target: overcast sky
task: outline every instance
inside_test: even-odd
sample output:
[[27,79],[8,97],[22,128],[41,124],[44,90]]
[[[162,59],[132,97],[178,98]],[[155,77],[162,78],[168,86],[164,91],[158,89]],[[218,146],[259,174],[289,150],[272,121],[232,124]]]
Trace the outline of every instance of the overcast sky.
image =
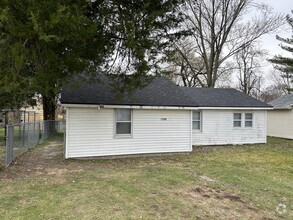
[[[284,54],[288,55],[277,45],[280,43],[275,37],[277,33],[280,37],[289,37],[292,35],[292,31],[289,26],[290,25],[286,25],[281,32],[275,33],[265,36],[262,38],[262,42],[263,48],[268,50],[269,54],[269,56],[272,56],[276,54]],[[273,8],[276,13],[289,14],[291,14],[291,10],[293,10],[293,0],[255,0],[257,1],[265,3],[269,5]]]
[[[276,35],[278,34],[280,36],[285,38],[290,37],[293,35],[292,30],[289,25],[285,25],[282,29],[270,34],[263,36],[260,40],[263,49],[265,49],[268,53],[268,57],[267,55],[266,59],[272,58],[275,55],[279,55],[288,56],[292,57],[292,54],[287,52],[283,50],[279,47],[280,41],[276,40]],[[293,0],[255,0],[256,2],[263,3],[270,5],[273,9],[275,13],[280,13],[284,15],[288,14],[292,15],[291,10],[293,10]],[[266,61],[261,65],[265,65],[261,69],[262,75],[265,79],[262,83],[262,88],[269,86],[275,82],[272,80],[272,72],[274,72],[275,71],[272,64],[270,62]],[[236,77],[235,74],[232,78],[233,82],[238,84],[238,82]]]

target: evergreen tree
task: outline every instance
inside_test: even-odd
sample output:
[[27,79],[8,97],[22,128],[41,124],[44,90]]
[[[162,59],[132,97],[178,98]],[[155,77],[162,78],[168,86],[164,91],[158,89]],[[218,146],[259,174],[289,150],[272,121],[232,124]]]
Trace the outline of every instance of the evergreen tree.
[[[175,8],[182,0],[114,0],[110,1],[102,0],[91,1],[81,0],[0,0],[0,93],[6,94],[8,100],[14,100],[10,103],[5,101],[6,106],[20,107],[23,102],[29,102],[32,95],[41,94],[44,112],[44,119],[54,119],[56,104],[56,100],[59,96],[61,85],[74,74],[93,74],[104,72],[111,73],[134,74],[133,80],[129,83],[140,84],[141,79],[158,65],[158,54],[179,35],[174,31],[181,20],[176,16]],[[122,62],[113,69],[118,60]],[[173,33],[169,32],[173,29]]]
[[[22,97],[26,94],[41,94],[43,105],[45,120],[54,119],[56,106],[56,99],[60,91],[61,84],[69,75],[83,70],[96,63],[100,63],[104,56],[105,36],[99,32],[97,25],[87,17],[87,6],[81,1],[64,1],[28,0],[24,1],[8,0],[1,0],[0,14],[1,32],[1,51],[0,62],[1,66],[0,70],[1,78],[1,87],[4,91],[14,93],[13,97]],[[19,107],[19,103],[14,103],[15,107]]]
[[[293,58],[291,57],[285,57],[278,55],[272,59],[268,60],[274,64],[276,64],[274,67],[279,70],[281,71],[281,76],[285,78],[287,81],[286,85],[287,83],[288,89],[287,87],[288,93],[289,93],[293,91],[293,87],[289,85],[293,85]],[[278,40],[286,44],[284,45],[280,45],[282,49],[289,52],[293,54],[293,36],[292,34],[291,38],[283,38],[277,35],[276,38]],[[289,17],[291,16],[287,14],[286,19],[293,32],[293,17]],[[293,11],[292,9],[292,13],[293,15]]]

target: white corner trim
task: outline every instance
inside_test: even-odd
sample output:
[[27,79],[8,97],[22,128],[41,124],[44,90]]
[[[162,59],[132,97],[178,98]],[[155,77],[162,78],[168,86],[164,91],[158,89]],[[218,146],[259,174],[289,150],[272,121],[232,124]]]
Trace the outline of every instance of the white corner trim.
[[193,140],[192,142],[193,138],[193,131],[192,126],[193,122],[192,124],[193,117],[192,113],[194,112],[191,110],[190,111],[190,152],[192,152],[193,148],[193,143],[192,145]]
[[70,112],[70,108],[68,107],[66,107],[66,126],[65,133],[66,131],[65,142],[66,142],[65,145],[65,157],[67,160],[68,156],[68,140],[69,132],[68,134],[69,126],[69,122]]
[[266,110],[265,115],[265,123],[264,121],[265,125],[265,141],[266,139],[265,143],[267,143],[268,129],[268,115]]

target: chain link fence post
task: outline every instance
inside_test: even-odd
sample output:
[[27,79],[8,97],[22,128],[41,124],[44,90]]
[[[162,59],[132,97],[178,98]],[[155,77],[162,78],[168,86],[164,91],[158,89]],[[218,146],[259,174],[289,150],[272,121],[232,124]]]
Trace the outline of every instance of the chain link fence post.
[[5,133],[6,137],[6,152],[5,163],[5,167],[8,167],[11,163],[13,159],[13,149],[14,135],[13,126],[11,125],[6,125],[6,130],[5,128],[6,134]]
[[29,149],[34,148],[39,142],[44,140],[56,133],[63,132],[65,127],[62,121],[56,121],[50,120],[52,121],[35,122],[31,122],[14,125],[6,125],[5,130],[5,137],[6,141],[5,146],[6,146],[5,159],[5,167],[7,167],[11,164],[15,157],[20,155]]

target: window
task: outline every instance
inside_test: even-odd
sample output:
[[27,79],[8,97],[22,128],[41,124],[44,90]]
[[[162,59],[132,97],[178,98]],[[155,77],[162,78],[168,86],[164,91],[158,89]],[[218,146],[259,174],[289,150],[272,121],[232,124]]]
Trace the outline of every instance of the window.
[[132,125],[132,113],[130,109],[116,109],[116,135],[131,135]]
[[253,114],[251,113],[245,113],[245,127],[252,127],[253,123]]
[[197,111],[193,111],[192,114],[193,112],[192,117],[192,129],[195,130],[201,130],[201,112]]
[[236,127],[241,127],[241,113],[234,113],[233,120],[233,126]]
[[233,127],[237,127],[241,128],[242,127],[249,128],[253,127],[253,113],[234,113],[233,116]]

